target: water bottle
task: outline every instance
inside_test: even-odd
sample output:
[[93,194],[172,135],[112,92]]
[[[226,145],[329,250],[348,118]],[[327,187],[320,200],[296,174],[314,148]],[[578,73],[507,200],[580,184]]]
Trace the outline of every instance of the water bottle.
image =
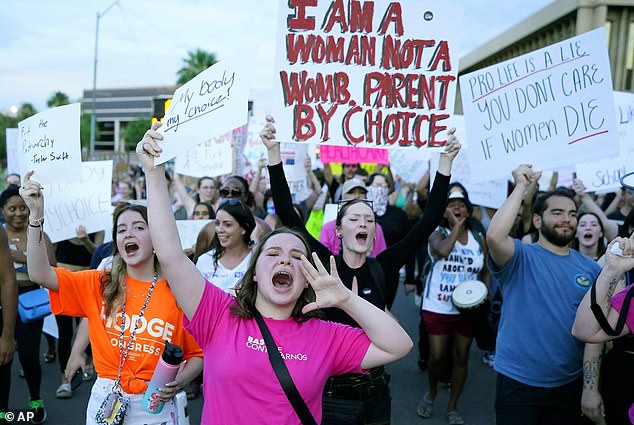
[[163,387],[168,383],[174,381],[183,358],[183,349],[177,345],[171,344],[165,340],[165,347],[157,365],[142,401],[142,406],[144,410],[150,413],[157,414],[161,412],[164,404],[159,398],[160,393],[158,389]]

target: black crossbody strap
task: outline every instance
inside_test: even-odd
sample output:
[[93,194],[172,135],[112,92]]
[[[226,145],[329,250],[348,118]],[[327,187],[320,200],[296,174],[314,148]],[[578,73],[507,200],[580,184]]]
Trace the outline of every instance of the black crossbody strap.
[[596,281],[591,288],[591,310],[599,324],[605,333],[611,336],[617,336],[621,334],[625,324],[631,301],[634,296],[634,287],[631,287],[626,294],[617,322],[614,329],[612,329],[600,306],[598,304],[596,300]]
[[302,397],[299,393],[294,383],[284,362],[281,357],[277,347],[260,313],[256,311],[254,315],[257,323],[260,329],[267,348],[269,359],[286,396],[300,419],[303,425],[318,425]]

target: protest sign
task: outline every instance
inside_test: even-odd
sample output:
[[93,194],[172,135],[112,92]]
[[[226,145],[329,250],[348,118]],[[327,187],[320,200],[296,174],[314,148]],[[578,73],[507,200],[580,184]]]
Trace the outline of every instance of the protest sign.
[[169,160],[206,140],[224,133],[247,123],[249,87],[253,61],[255,57],[255,48],[251,48],[230,59],[224,60],[213,65],[175,91],[168,110],[163,119],[163,125],[159,130],[164,138],[161,144],[163,151],[160,157],[155,160],[156,166]]
[[7,161],[7,174],[20,174],[17,154],[18,150],[18,128],[5,128],[6,141]]
[[[471,167],[469,160],[468,147],[463,146],[460,152],[453,161],[451,173],[451,182],[459,182],[466,188],[470,200],[473,204],[496,209],[503,204],[507,197],[507,179],[504,178],[487,181],[474,182]],[[436,153],[432,153],[430,163],[431,184],[432,184],[437,170],[440,154]]]
[[462,9],[444,2],[395,1],[381,0],[371,1],[315,0],[311,2],[280,2],[275,71],[279,82],[275,87],[274,107],[279,136],[284,140],[370,147],[426,147],[443,146],[446,140],[446,121],[452,114],[456,89]]
[[602,193],[618,190],[621,186],[620,178],[627,173],[634,171],[634,138],[634,93],[614,92],[618,136],[620,151],[620,155],[609,158],[601,158],[604,153],[598,150],[596,160],[577,164],[576,169],[577,177],[583,181],[588,191]]
[[46,201],[44,205],[45,230],[53,243],[76,237],[76,228],[81,224],[85,226],[89,234],[94,232],[110,228],[112,219],[111,193],[112,173],[112,160],[84,162],[80,166],[83,177],[80,182],[66,183],[42,184],[43,190]]
[[390,168],[393,174],[398,176],[407,183],[416,184],[429,169],[430,152],[425,150],[420,150],[416,151],[410,150],[391,150],[389,153]]
[[260,137],[260,133],[267,122],[263,116],[252,116],[249,120],[246,141],[243,153],[248,164],[247,171],[253,174],[257,172],[258,168],[258,161],[262,158],[267,159],[267,149]]
[[385,165],[389,165],[389,155],[388,150],[371,148],[364,148],[353,146],[340,146],[320,145],[320,160],[323,164],[337,162],[348,164],[367,163]]
[[307,173],[304,165],[304,161],[308,151],[309,145],[305,144],[301,145],[292,143],[281,143],[280,147],[283,167],[292,197],[293,203],[297,203],[303,201],[309,196],[311,192],[307,184]]
[[469,151],[473,181],[484,181],[508,176],[510,171],[523,163],[532,163],[535,169],[551,169],[595,158],[598,152],[608,155],[618,154],[617,136],[609,58],[607,52],[605,30],[600,28],[524,55],[460,77],[461,94],[467,129],[472,147]]
[[189,249],[195,247],[196,242],[199,232],[212,220],[176,220],[176,223],[182,249]]
[[175,172],[179,174],[200,178],[205,176],[209,176],[213,177],[226,174],[231,172],[233,160],[231,143],[232,139],[232,133],[230,132],[206,141],[193,148],[177,156],[175,160]]
[[[504,178],[487,181],[473,181],[471,167],[469,160],[469,141],[466,133],[464,115],[454,115],[450,123],[450,127],[456,128],[455,135],[462,146],[460,152],[453,161],[451,173],[451,182],[459,182],[466,188],[469,195],[470,201],[474,204],[491,208],[499,208],[506,199],[507,195],[507,180]],[[430,153],[430,183],[432,186],[437,171],[440,154],[436,152]],[[510,178],[510,169],[508,174]]]
[[80,134],[80,104],[76,103],[49,109],[24,120],[18,124],[18,160],[20,172],[23,178],[28,171],[34,170],[33,179],[41,183],[60,183],[81,181],[82,176]]

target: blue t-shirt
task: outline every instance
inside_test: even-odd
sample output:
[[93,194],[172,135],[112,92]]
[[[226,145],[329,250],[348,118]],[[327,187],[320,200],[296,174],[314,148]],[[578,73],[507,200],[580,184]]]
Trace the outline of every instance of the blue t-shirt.
[[595,262],[572,249],[565,255],[558,255],[536,244],[524,244],[515,238],[515,251],[513,256],[501,271],[489,257],[488,265],[501,290],[503,300],[496,347],[495,370],[503,375],[527,385],[550,388],[567,384],[578,378],[582,370],[584,343],[573,337],[571,331],[578,305],[600,271],[600,267]]

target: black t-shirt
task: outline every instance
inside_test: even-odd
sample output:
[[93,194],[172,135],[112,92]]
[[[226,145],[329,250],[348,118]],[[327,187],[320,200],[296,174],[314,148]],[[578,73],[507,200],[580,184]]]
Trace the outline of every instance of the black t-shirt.
[[[360,296],[379,308],[384,309],[386,305],[391,305],[397,290],[398,278],[398,271],[409,259],[415,255],[416,250],[426,242],[429,236],[439,224],[445,209],[449,181],[450,177],[437,173],[426,209],[421,217],[408,233],[400,240],[379,254],[376,259],[379,263],[385,277],[385,297],[381,296],[367,262],[357,269],[351,269],[343,260],[338,270],[339,275],[346,288],[352,289],[352,278],[356,276]],[[293,209],[291,196],[281,163],[268,166],[272,194],[277,214],[284,225],[302,233],[308,242],[312,251],[316,253],[324,265],[328,266],[332,252],[306,231],[303,222]],[[331,309],[326,314],[327,319],[359,327],[346,313],[337,309]]]

